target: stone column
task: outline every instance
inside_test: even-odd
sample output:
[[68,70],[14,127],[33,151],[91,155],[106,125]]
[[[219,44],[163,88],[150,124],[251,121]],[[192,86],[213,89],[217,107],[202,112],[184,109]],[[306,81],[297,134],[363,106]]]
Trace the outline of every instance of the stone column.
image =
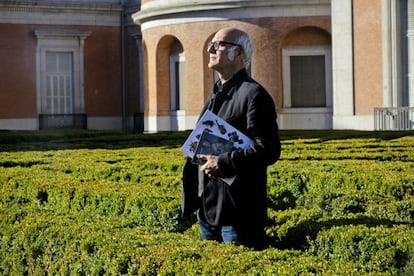
[[332,64],[333,74],[332,78],[333,86],[333,126],[335,129],[339,129],[345,126],[346,117],[353,116],[354,114],[353,68],[353,52],[352,7],[352,0],[343,0],[339,1],[331,1],[332,27]]
[[409,105],[410,107],[414,107],[414,0],[407,0],[408,20],[407,43],[408,43],[407,47],[408,51],[408,99]]
[[401,51],[402,47],[401,42],[401,17],[400,19],[401,11],[401,2],[392,0],[382,0],[382,21],[383,37],[382,41],[383,47],[383,107],[393,107],[402,106],[403,102],[402,75],[402,62],[401,57],[402,53]]

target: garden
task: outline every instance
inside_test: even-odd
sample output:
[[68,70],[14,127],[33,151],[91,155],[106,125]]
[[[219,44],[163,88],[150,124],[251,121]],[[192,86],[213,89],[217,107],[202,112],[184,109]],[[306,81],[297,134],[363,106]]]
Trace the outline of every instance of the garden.
[[259,252],[245,247],[208,241],[201,241],[195,217],[180,218],[181,174],[185,158],[180,148],[190,132],[166,132],[142,134],[111,131],[57,131],[0,131],[0,275],[317,275],[414,275],[414,132],[388,132],[337,130],[281,130],[282,152],[280,160],[268,168],[268,209],[269,219],[266,231],[269,247]]

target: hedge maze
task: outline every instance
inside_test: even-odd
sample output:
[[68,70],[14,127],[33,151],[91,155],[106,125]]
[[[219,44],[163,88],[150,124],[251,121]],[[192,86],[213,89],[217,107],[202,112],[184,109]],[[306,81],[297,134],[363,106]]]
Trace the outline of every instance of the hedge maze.
[[281,160],[268,168],[268,205],[269,221],[266,230],[270,247],[260,252],[229,244],[201,241],[194,216],[185,220],[180,218],[181,174],[184,158],[179,149],[189,132],[169,132],[154,134],[130,134],[121,132],[83,131],[61,131],[11,132],[0,130],[0,275],[311,275],[315,274],[342,275],[414,275],[414,132],[306,131],[281,131],[282,145]]

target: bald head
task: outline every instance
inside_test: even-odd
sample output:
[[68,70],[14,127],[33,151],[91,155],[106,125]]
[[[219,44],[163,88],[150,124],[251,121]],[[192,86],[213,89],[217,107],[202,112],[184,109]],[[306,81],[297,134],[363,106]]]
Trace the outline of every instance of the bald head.
[[242,30],[238,29],[239,28],[227,27],[229,28],[224,28],[220,30],[216,33],[216,37],[222,37],[222,40],[234,43],[240,45],[242,51],[242,55],[244,66],[246,69],[250,66],[251,58],[253,51],[253,47],[250,39],[248,34]]
[[249,68],[252,52],[252,45],[247,33],[237,28],[223,28],[217,32],[209,45],[208,50],[210,57],[208,67],[213,69],[218,72],[220,79],[224,81],[243,68]]
[[239,29],[235,28],[225,28],[220,30],[215,34],[221,36],[226,41],[228,41],[234,43],[239,40],[239,38],[243,36],[247,36],[247,34],[243,31]]

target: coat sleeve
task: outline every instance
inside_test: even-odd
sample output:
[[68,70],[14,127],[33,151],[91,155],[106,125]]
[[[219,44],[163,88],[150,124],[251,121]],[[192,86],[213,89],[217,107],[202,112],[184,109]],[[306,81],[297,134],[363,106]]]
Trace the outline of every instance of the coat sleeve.
[[181,202],[181,217],[185,217],[190,215],[199,209],[201,200],[198,194],[198,187],[199,183],[198,176],[198,166],[191,162],[190,158],[187,158],[183,169],[182,182],[183,186]]
[[277,117],[273,100],[269,94],[263,89],[257,89],[254,93],[250,93],[246,100],[246,109],[245,113],[246,127],[246,134],[253,139],[254,143],[248,149],[237,150],[226,153],[219,156],[218,166],[225,177],[229,177],[234,175],[239,174],[258,166],[262,167],[270,165],[274,163],[280,158],[281,146],[278,132]]

